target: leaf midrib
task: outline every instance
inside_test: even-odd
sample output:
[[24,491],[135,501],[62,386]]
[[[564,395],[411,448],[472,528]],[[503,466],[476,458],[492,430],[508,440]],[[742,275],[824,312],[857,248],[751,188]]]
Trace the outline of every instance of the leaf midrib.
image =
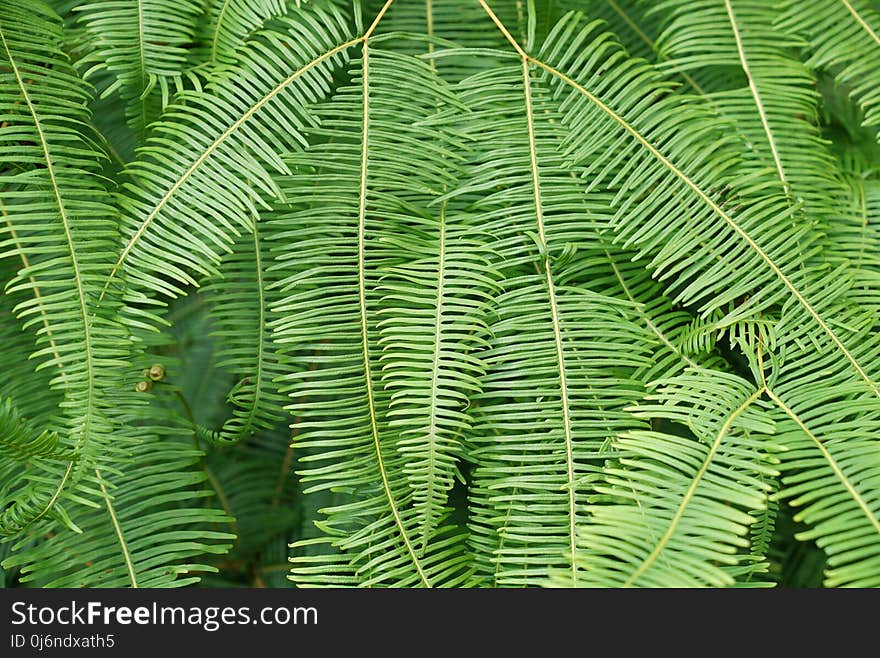
[[435,482],[437,439],[437,410],[440,369],[441,340],[443,317],[443,313],[446,255],[446,202],[442,202],[440,213],[439,259],[437,283],[436,306],[434,336],[434,350],[432,362],[429,410],[428,439],[429,444],[428,451],[429,456],[427,474],[427,480],[428,486],[424,516],[422,538],[422,552],[426,550],[428,542],[428,536],[431,529],[431,518],[436,486]]
[[265,291],[263,281],[264,277],[262,261],[262,256],[257,217],[252,216],[252,235],[255,253],[255,270],[257,282],[258,323],[259,331],[256,360],[256,373],[254,379],[254,396],[249,406],[246,420],[242,426],[242,430],[251,431],[254,425],[263,390],[265,343],[267,339],[265,321]]
[[568,532],[569,548],[571,555],[571,571],[574,586],[577,586],[578,578],[575,557],[577,550],[575,484],[573,448],[573,437],[565,360],[562,341],[560,316],[548,250],[548,245],[544,223],[543,208],[534,124],[534,114],[527,57],[523,53],[522,66],[529,144],[529,151],[538,233],[543,254],[543,267],[545,274],[552,320],[555,348],[559,370],[560,400],[562,408],[566,455],[566,483],[569,525]]
[[229,6],[230,0],[224,0],[224,3],[219,13],[212,43],[211,61],[216,63],[217,55],[217,48],[221,25],[223,21],[226,10]]
[[[48,142],[34,107],[1,27],[0,38],[19,87],[33,119],[46,160],[46,167],[57,203],[70,253],[83,323],[85,342],[84,347],[87,377],[87,401],[85,419],[82,430],[83,441],[89,437],[94,408],[94,366],[87,305],[76,253],[66,209],[61,195],[49,149]],[[138,586],[130,554],[100,472],[96,467],[95,473],[120,545],[133,588]],[[66,470],[56,490],[42,511],[31,520],[31,524],[40,519],[51,510],[61,493],[73,470],[75,461],[71,461]]]
[[754,100],[772,155],[777,172],[782,183],[787,189],[788,183],[784,168],[774,133],[769,123],[767,113],[758,88],[751,71],[741,33],[733,7],[732,0],[725,0],[725,6],[730,22],[742,68],[748,81],[750,90]]
[[[640,310],[640,314],[647,327],[652,331],[669,350],[683,361],[689,366],[695,368],[700,367],[697,363],[678,348],[653,321],[644,310]],[[640,304],[630,290],[607,248],[603,247],[603,250],[614,273],[626,297],[634,304]]]
[[148,76],[146,68],[146,61],[144,41],[145,37],[143,9],[143,0],[137,0],[138,35],[137,36],[140,67],[140,87],[137,101],[140,105],[141,123],[141,128],[146,131],[147,125],[147,106],[146,99],[141,98],[147,86]]
[[835,476],[841,483],[867,517],[876,531],[880,534],[880,520],[876,517],[868,504],[846,476],[833,456],[824,444],[809,428],[793,409],[786,404],[772,389],[767,388],[767,394],[795,423],[810,439],[816,446],[828,464]]
[[871,37],[880,47],[880,37],[852,5],[848,0],[841,0],[841,1],[854,18],[859,24]]

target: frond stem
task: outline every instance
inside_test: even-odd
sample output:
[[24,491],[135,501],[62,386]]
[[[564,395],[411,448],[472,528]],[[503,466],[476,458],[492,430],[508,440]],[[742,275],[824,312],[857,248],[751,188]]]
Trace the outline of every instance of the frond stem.
[[99,469],[95,469],[95,473],[110,517],[123,554],[124,559],[131,583],[132,588],[138,588],[137,580],[130,553],[122,530],[115,513],[111,498],[106,488],[104,480]]
[[743,43],[741,31],[738,24],[731,0],[724,0],[734,36],[741,65],[748,81],[750,90],[756,105],[762,125],[770,147],[777,172],[784,187],[788,192],[788,182],[773,131],[770,126],[762,98],[753,78]]
[[484,0],[478,0],[480,4],[491,19],[499,29],[503,35],[514,48],[519,55],[525,59],[528,59],[528,55],[523,49],[515,38],[511,34],[495,13]]
[[367,41],[375,30],[394,1],[395,0],[386,0],[386,1],[374,20],[365,33],[361,38],[366,44]]
[[840,0],[851,14],[860,25],[871,37],[880,47],[880,37],[852,5],[848,0]]

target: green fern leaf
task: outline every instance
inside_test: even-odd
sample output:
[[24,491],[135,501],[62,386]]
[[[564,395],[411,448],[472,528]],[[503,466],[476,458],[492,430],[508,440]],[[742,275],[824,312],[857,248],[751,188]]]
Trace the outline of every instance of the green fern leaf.
[[[275,337],[285,354],[281,363],[288,369],[283,388],[292,397],[291,411],[299,420],[295,450],[303,450],[301,475],[308,494],[328,490],[347,493],[346,499],[322,511],[327,518],[316,523],[332,540],[330,557],[303,556],[292,574],[314,584],[316,569],[327,568],[327,584],[355,573],[363,585],[437,586],[459,584],[466,575],[467,555],[461,552],[461,533],[441,522],[448,513],[443,503],[457,465],[454,434],[470,424],[463,410],[480,367],[465,353],[479,343],[469,335],[479,321],[475,317],[492,278],[478,254],[466,255],[467,219],[443,210],[443,204],[428,208],[454,180],[451,172],[456,158],[437,108],[456,100],[427,63],[365,45],[361,59],[353,64],[353,86],[341,88],[330,104],[316,111],[322,127],[311,134],[327,140],[288,158],[294,176],[286,183],[285,196],[297,201],[272,222],[282,243],[277,258],[284,298],[278,304]],[[381,300],[427,320],[423,323],[394,324],[375,309]],[[428,479],[419,471],[431,463],[436,472]],[[424,154],[415,161],[411,148],[421,143]],[[396,237],[407,233],[425,235],[421,241]],[[448,344],[462,353],[440,353]],[[412,381],[416,371],[429,385]]]
[[80,20],[85,27],[91,51],[79,64],[89,67],[85,77],[93,76],[96,71],[105,68],[112,74],[114,81],[103,91],[104,96],[116,92],[126,106],[126,115],[130,124],[137,134],[142,135],[163,109],[175,89],[179,88],[188,57],[188,46],[193,42],[198,19],[203,11],[202,3],[196,0],[137,0],[133,2],[112,0],[80,5],[75,9],[81,13]]
[[580,537],[585,549],[577,563],[582,581],[587,586],[650,587],[734,586],[731,567],[749,559],[747,529],[757,519],[751,514],[767,508],[768,479],[777,476],[768,453],[774,425],[759,399],[763,391],[733,375],[697,369],[658,383],[655,392],[635,412],[641,416],[666,418],[689,429],[696,438],[644,430],[625,433],[615,440],[616,460],[606,467],[589,511],[591,516]]
[[[260,196],[277,197],[279,193],[269,171],[287,171],[278,153],[297,148],[304,142],[300,132],[313,122],[306,108],[326,94],[332,70],[359,39],[350,37],[346,19],[338,13],[309,9],[283,23],[284,31],[264,31],[241,56],[241,64],[218,73],[206,91],[181,92],[176,103],[168,108],[140,153],[140,159],[130,164],[126,171],[132,182],[125,184],[126,195],[122,197],[124,245],[104,287],[117,286],[120,275],[135,289],[128,293],[136,302],[147,291],[173,296],[181,294],[181,286],[196,284],[199,276],[216,275],[221,256],[240,233],[249,230]],[[172,252],[167,249],[171,240],[177,245]],[[179,140],[181,134],[190,135],[193,139]],[[159,250],[164,255],[158,260],[154,254]]]
[[[88,92],[59,50],[60,30],[51,11],[38,2],[0,4],[0,63],[10,72],[0,80],[0,101],[4,108],[0,162],[4,225],[0,225],[2,255],[21,261],[15,277],[7,284],[6,294],[26,296],[14,309],[26,329],[36,334],[37,349],[31,356],[44,368],[54,369],[51,386],[63,392],[63,426],[58,429],[64,448],[74,456],[44,479],[35,496],[17,500],[0,514],[0,526],[4,535],[15,534],[42,517],[51,517],[54,506],[73,492],[82,475],[88,475],[102,462],[112,461],[110,408],[125,404],[125,393],[112,401],[104,393],[117,387],[128,340],[113,316],[111,299],[100,309],[96,301],[102,280],[109,271],[117,229],[115,214],[96,170],[103,154],[77,130],[88,123]],[[10,25],[25,26],[29,29],[10,29]]]
[[876,64],[880,51],[880,14],[872,3],[864,0],[819,0],[815,2],[805,3],[800,0],[787,0],[782,6],[782,12],[776,24],[781,29],[799,33],[809,40],[811,57],[805,63],[814,69],[828,70],[841,85],[847,86],[849,94],[860,106],[865,113],[864,125],[874,127],[880,125],[880,73]]

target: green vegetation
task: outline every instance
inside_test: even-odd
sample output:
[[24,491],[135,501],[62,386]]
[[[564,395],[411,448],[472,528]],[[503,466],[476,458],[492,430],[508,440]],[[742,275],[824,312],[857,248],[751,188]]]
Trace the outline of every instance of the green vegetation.
[[0,537],[0,579],[5,586],[570,586],[651,587],[880,586],[880,5],[864,0],[468,0],[0,0]]

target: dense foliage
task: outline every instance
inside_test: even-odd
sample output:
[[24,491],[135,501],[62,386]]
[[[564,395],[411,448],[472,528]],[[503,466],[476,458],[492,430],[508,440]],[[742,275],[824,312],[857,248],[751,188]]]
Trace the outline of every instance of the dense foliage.
[[0,411],[0,576],[5,586],[583,586],[880,586],[880,4],[871,0],[84,0],[0,0]]

